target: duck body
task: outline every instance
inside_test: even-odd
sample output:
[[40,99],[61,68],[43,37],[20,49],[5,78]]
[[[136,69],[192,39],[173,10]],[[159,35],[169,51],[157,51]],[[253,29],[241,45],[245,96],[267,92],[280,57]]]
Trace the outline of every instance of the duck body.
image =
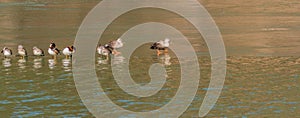
[[24,58],[26,55],[27,57],[27,52],[23,46],[22,45],[18,45],[18,54]]
[[33,48],[33,55],[38,56],[44,56],[44,51],[40,49],[35,46]]
[[117,49],[122,48],[124,44],[123,43],[121,38],[118,39],[113,41],[112,41],[107,44],[106,43],[106,48],[111,50],[111,53],[115,55],[117,55],[121,53],[116,50]]
[[63,53],[64,55],[69,56],[73,54],[74,52],[75,54],[75,50],[76,50],[74,46],[69,46],[65,48],[64,47]]
[[114,41],[109,42],[108,45],[110,47],[114,49],[118,49],[122,47],[123,47],[123,43],[121,38],[118,39]]
[[150,49],[163,50],[164,50],[169,47],[170,43],[169,45],[170,41],[168,38],[164,40],[161,40],[152,44],[150,48]]
[[108,57],[112,52],[111,48],[107,45],[109,44],[103,45],[100,44],[97,48],[97,51],[99,55],[102,55]]
[[49,54],[53,56],[56,55],[60,54],[60,50],[59,50],[56,48],[49,48],[48,51]]
[[6,47],[5,46],[1,52],[1,54],[2,52],[4,56],[7,57],[12,55],[12,51]]
[[54,57],[55,59],[56,57],[56,55],[60,54],[60,50],[56,48],[56,47],[55,43],[51,43],[48,49],[48,53]]
[[168,53],[168,48],[170,45],[170,39],[166,38],[165,40],[161,40],[152,44],[150,48],[151,49],[155,49],[157,52],[158,57],[161,53],[160,50],[164,50],[164,53]]

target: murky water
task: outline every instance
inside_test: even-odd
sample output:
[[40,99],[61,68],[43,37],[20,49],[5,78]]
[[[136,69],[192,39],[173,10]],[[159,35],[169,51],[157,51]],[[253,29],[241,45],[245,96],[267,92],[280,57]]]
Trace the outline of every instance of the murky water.
[[[300,98],[299,91],[300,77],[299,72],[300,62],[299,51],[300,27],[299,1],[267,0],[263,1],[255,0],[245,2],[240,0],[231,1],[205,0],[200,0],[214,18],[222,33],[228,54],[227,64],[227,75],[224,88],[218,102],[207,116],[214,117],[295,117],[300,115]],[[51,41],[55,41],[60,49],[73,43],[77,30],[85,16],[99,1],[95,0],[77,0],[71,1],[51,0],[14,0],[10,1],[0,0],[0,48],[6,46],[12,49],[15,55],[18,44],[22,44],[30,52],[28,58],[22,59],[14,56],[5,60],[1,55],[0,78],[0,116],[5,117],[59,116],[64,117],[92,117],[81,101],[76,90],[72,74],[72,67],[71,60],[64,59],[64,56],[60,55],[57,60],[53,60],[49,55],[42,57],[31,56],[31,47],[36,46],[40,47],[45,51]],[[180,83],[180,65],[177,58],[171,51],[169,55],[162,55],[157,57],[153,51],[149,50],[149,44],[145,44],[135,52],[130,60],[130,72],[135,82],[142,84],[148,83],[151,78],[147,74],[150,65],[154,63],[160,63],[164,65],[168,74],[166,83],[162,90],[154,96],[142,100],[128,95],[121,90],[113,79],[110,64],[118,64],[128,60],[121,55],[113,57],[110,61],[96,56],[96,74],[103,79],[99,80],[107,95],[118,105],[126,109],[134,111],[147,111],[157,109],[169,102],[176,92]],[[206,46],[200,35],[184,20],[176,15],[166,11],[154,9],[140,9],[123,15],[111,24],[101,38],[102,43],[116,38],[133,25],[151,20],[163,22],[173,26],[182,32],[192,43],[197,52],[201,70],[201,79],[197,94],[192,104],[181,117],[196,117],[209,83],[210,67],[210,62]]]

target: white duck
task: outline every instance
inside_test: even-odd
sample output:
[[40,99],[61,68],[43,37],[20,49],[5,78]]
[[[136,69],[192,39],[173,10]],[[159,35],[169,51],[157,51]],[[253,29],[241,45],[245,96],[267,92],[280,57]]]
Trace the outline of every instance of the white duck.
[[12,51],[6,47],[5,46],[1,52],[2,53],[4,53],[2,54],[6,57],[5,58],[12,55]]
[[118,39],[113,41],[112,41],[108,43],[108,47],[112,49],[112,54],[119,54],[121,53],[116,50],[117,49],[118,49],[122,47],[123,47],[123,43],[121,38]]
[[43,50],[38,48],[39,47],[34,46],[33,49],[33,55],[38,56],[44,56],[44,51]]
[[22,45],[18,45],[18,53],[21,57],[22,59],[26,58],[24,57],[27,56],[27,52],[23,46]]
[[100,44],[99,44],[97,48],[97,51],[99,55],[107,56],[106,57],[107,60],[109,55],[109,54],[113,53],[112,52],[109,48],[108,44],[104,45],[104,46]]
[[48,53],[53,56],[53,59],[56,59],[56,57],[59,53],[60,55],[60,50],[57,49],[55,43],[51,42],[53,43],[50,43],[50,45],[48,49]]
[[69,46],[65,48],[64,47],[63,53],[66,57],[66,59],[67,59],[72,56],[73,53],[75,53],[76,49],[74,46]]
[[164,53],[168,53],[168,48],[170,44],[170,39],[166,38],[165,40],[161,40],[152,44],[150,48],[151,49],[155,49],[157,52],[158,57],[161,53],[160,50],[164,50]]

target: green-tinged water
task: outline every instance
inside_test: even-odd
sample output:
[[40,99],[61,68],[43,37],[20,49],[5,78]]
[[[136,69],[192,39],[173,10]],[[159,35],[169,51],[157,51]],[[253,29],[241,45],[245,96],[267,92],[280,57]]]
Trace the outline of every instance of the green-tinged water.
[[[223,37],[227,53],[227,74],[223,90],[215,106],[207,115],[207,117],[295,117],[300,116],[300,69],[299,43],[300,35],[300,19],[299,1],[269,0],[262,1],[256,0],[247,2],[239,0],[232,1],[200,0],[214,19],[219,27]],[[50,42],[54,41],[60,49],[73,43],[78,29],[82,21],[87,14],[99,1],[95,0],[75,0],[71,1],[51,0],[14,0],[10,1],[0,0],[0,48],[7,46],[13,50],[13,56],[8,58],[0,57],[0,117],[94,117],[84,105],[79,96],[74,82],[72,70],[72,61],[59,54],[55,61],[48,55],[47,50]],[[180,85],[180,78],[181,70],[179,61],[172,51],[167,55],[156,56],[155,51],[149,49],[150,44],[145,44],[134,52],[130,59],[124,58],[122,54],[112,57],[107,61],[96,54],[95,67],[99,82],[106,94],[114,103],[128,110],[142,112],[158,109],[168,103],[175,95]],[[210,81],[210,60],[207,47],[201,37],[190,24],[175,14],[159,9],[140,9],[125,14],[112,23],[101,38],[102,43],[115,39],[135,24],[150,21],[159,21],[175,27],[187,37],[196,51],[201,69],[201,77],[197,93],[192,103],[181,117],[197,117],[199,108],[202,103],[205,93],[209,90],[208,86]],[[146,98],[140,98],[129,95],[120,89],[112,75],[111,64],[116,65],[126,62],[127,59],[130,63],[129,70],[132,78],[137,83],[144,85],[151,81],[148,72],[150,66],[155,63],[160,63],[166,68],[166,82],[161,90],[153,96]],[[16,48],[20,43],[27,49],[29,56],[23,60],[16,56]],[[32,56],[32,46],[37,46],[45,50],[46,56],[42,57]]]
[[[300,57],[228,57],[228,70],[225,85],[222,93],[216,105],[207,116],[216,117],[220,117],[247,116],[256,117],[267,116],[265,117],[279,116],[286,117],[299,115],[299,87],[300,77],[299,73]],[[35,57],[29,57],[26,62],[17,59],[5,60],[4,58],[1,68],[1,85],[0,110],[1,116],[88,116],[92,116],[82,103],[77,93],[72,76],[71,66],[69,61],[61,58],[53,65],[52,60],[47,57],[39,59]],[[165,66],[168,75],[166,84],[158,94],[153,97],[145,99],[138,99],[127,95],[122,92],[113,79],[110,66],[111,62],[98,57],[96,60],[96,69],[98,77],[103,78],[100,82],[107,95],[118,105],[130,110],[137,111],[148,111],[161,107],[169,101],[175,94],[179,85],[180,79],[180,67],[177,60],[174,56],[164,56],[157,57],[154,55],[148,58],[142,57],[136,57],[132,59],[130,69],[133,79],[138,83],[143,84],[149,82],[149,77],[147,77],[148,67],[151,63],[160,63]],[[197,94],[192,104],[183,115],[185,117],[196,116],[206,91],[208,90],[207,86],[209,82],[209,58],[204,56],[198,61],[201,65],[201,79]],[[114,64],[123,63],[126,59],[120,55],[112,59]],[[140,66],[141,62],[144,66]]]

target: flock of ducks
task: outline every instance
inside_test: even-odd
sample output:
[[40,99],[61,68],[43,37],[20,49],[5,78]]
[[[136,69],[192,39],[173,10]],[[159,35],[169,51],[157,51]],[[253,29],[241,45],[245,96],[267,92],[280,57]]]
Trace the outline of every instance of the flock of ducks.
[[118,38],[120,39],[118,39],[114,41],[112,41],[104,45],[99,44],[97,48],[97,53],[100,55],[106,56],[106,58],[107,60],[110,54],[117,55],[121,53],[116,50],[117,49],[118,49],[124,46],[123,45],[122,39]]
[[[56,57],[59,53],[60,55],[60,50],[56,48],[56,47],[55,43],[51,42],[53,43],[50,43],[50,45],[48,49],[48,53],[53,56],[54,59],[56,59]],[[64,48],[62,52],[66,57],[68,59],[74,52],[75,54],[75,50],[76,50],[74,46],[69,46],[65,48]],[[26,49],[22,46],[24,45],[18,45],[18,47],[17,52],[19,56],[20,56],[22,60],[23,59],[28,56],[27,53]],[[35,46],[32,49],[34,57],[35,56],[44,56],[44,51],[41,49]],[[7,58],[13,55],[12,52],[12,50],[6,47],[5,46],[1,52],[2,54],[3,52],[4,57]]]
[[[106,59],[108,59],[110,54],[117,55],[121,53],[117,51],[117,49],[122,48],[124,44],[121,38],[118,39],[113,41],[111,41],[104,45],[99,44],[96,49],[98,54],[101,55],[106,56]],[[166,38],[166,39],[156,42],[151,45],[150,49],[156,50],[156,52],[158,56],[161,54],[161,50],[165,51],[164,52],[164,53],[168,53],[168,48],[170,44],[170,39]],[[51,55],[55,60],[57,55],[61,54],[61,52],[60,50],[56,48],[56,44],[53,42],[51,42],[48,49],[48,54]],[[73,46],[66,46],[62,51],[62,53],[66,56],[66,60],[67,59],[71,58],[72,54],[74,54],[76,50],[77,49]],[[27,55],[28,57],[26,49],[21,45],[18,45],[18,54],[23,60]],[[43,50],[35,46],[32,49],[34,57],[35,56],[43,56],[45,55]],[[2,54],[3,52],[4,57],[7,58],[11,56],[12,56],[12,50],[6,47],[5,46],[1,52]]]
[[[108,58],[110,54],[117,55],[121,53],[116,50],[117,49],[122,48],[123,46],[122,38],[121,40],[120,38],[114,41],[112,41],[104,45],[99,44],[97,48],[98,55],[99,54],[105,56],[107,57],[105,58]],[[170,39],[166,38],[167,39],[161,40],[152,44],[150,48],[151,49],[156,50],[157,54],[158,57],[161,53],[161,50],[165,51],[164,52],[164,53],[168,53],[168,48],[170,44]]]

